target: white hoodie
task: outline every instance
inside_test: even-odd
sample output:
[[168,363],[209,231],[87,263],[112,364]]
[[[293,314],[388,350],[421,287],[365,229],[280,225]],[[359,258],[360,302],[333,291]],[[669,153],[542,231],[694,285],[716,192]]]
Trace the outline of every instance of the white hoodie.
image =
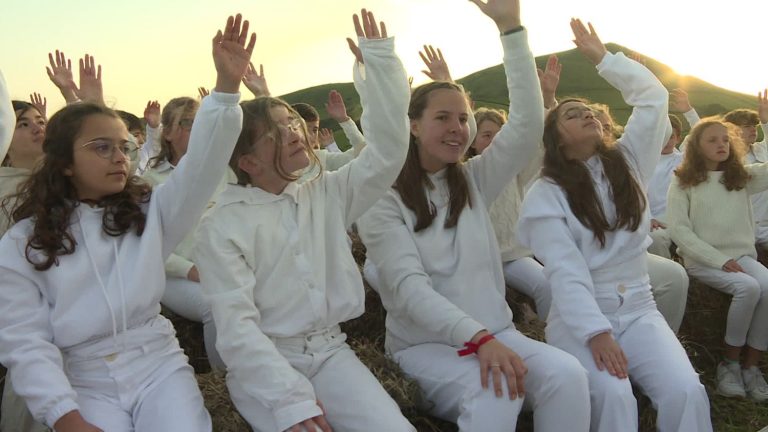
[[[164,184],[155,189],[149,202],[142,206],[146,216],[145,232],[139,237],[133,230],[116,238],[105,234],[102,227],[103,209],[80,204],[73,213],[69,231],[76,243],[75,253],[58,257],[58,263],[46,271],[36,271],[25,257],[25,248],[34,223],[29,219],[23,220],[11,228],[0,242],[0,363],[8,367],[14,388],[24,398],[34,417],[52,426],[63,414],[78,409],[75,393],[62,366],[66,358],[65,352],[110,338],[114,341],[116,353],[129,341],[121,339],[120,333],[143,324],[157,316],[160,310],[159,302],[165,287],[164,261],[199,218],[223,175],[242,124],[242,113],[238,104],[239,94],[222,94],[214,92],[203,101],[192,131],[187,156]],[[33,250],[33,257],[40,253]]]

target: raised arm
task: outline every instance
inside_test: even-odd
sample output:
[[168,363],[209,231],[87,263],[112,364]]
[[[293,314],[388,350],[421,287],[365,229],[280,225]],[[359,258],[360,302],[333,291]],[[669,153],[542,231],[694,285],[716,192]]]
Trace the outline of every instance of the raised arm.
[[94,57],[87,54],[79,60],[79,71],[80,87],[74,89],[76,95],[80,100],[104,106],[105,104],[103,93],[102,72],[101,65],[96,65]]
[[434,81],[444,81],[453,82],[447,63],[440,48],[435,49],[432,45],[424,45],[424,51],[418,53],[427,68],[426,70],[422,70],[423,73]]
[[252,62],[250,63],[242,80],[245,85],[251,92],[255,98],[262,97],[266,97],[270,96],[270,92],[268,88],[267,81],[265,76],[263,64],[259,64],[259,68],[258,72]]
[[472,175],[487,206],[491,204],[506,185],[526,167],[533,158],[540,146],[544,127],[544,105],[533,56],[528,46],[527,31],[521,26],[519,2],[514,0],[492,1],[485,3],[478,0],[473,0],[489,17],[493,19],[502,35],[501,39],[504,50],[504,66],[510,103],[508,120],[494,138],[489,148],[480,155],[469,160],[466,164]]
[[341,94],[334,89],[329,92],[328,100],[325,105],[326,110],[329,114],[342,128],[350,143],[355,155],[359,154],[365,146],[365,139],[352,119],[348,116],[345,103]]
[[242,127],[242,111],[238,104],[240,81],[249,63],[256,39],[255,33],[248,38],[248,21],[243,21],[239,13],[236,17],[229,17],[224,32],[219,31],[212,41],[213,58],[217,73],[216,85],[210,96],[203,99],[191,130],[188,151],[166,182],[159,186],[153,194],[151,205],[159,211],[164,230],[163,256],[167,258],[188,232],[199,220],[210,199],[226,172],[229,159]]
[[76,94],[77,86],[74,81],[71,66],[71,60],[67,59],[64,53],[56,49],[55,53],[48,53],[50,67],[46,67],[46,71],[51,82],[59,89],[67,104],[75,103],[79,100]]

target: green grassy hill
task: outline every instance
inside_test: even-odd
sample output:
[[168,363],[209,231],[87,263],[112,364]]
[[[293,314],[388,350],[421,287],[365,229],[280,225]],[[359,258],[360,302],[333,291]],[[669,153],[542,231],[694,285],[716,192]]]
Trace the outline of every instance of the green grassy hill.
[[[620,94],[598,75],[593,65],[575,49],[556,53],[563,67],[557,98],[577,96],[608,105],[617,121],[622,124],[628,119],[631,110],[623,101]],[[755,97],[723,89],[694,77],[677,75],[670,67],[648,57],[646,64],[659,78],[668,89],[681,87],[688,92],[691,102],[702,117],[725,112],[737,108],[753,108],[756,104]],[[350,116],[355,119],[359,118],[361,111],[358,96],[351,83],[333,83],[309,88],[281,96],[290,103],[301,102],[309,103],[317,108],[321,116],[321,125],[336,130],[337,142],[346,143],[346,140],[334,121],[330,119],[324,109],[324,104],[331,89],[336,89],[343,95]],[[502,64],[473,73],[457,81],[469,91],[477,106],[485,106],[507,108],[508,100]],[[606,44],[609,51],[630,53],[629,49],[616,44]],[[536,62],[539,67],[543,68],[550,54],[537,57]]]

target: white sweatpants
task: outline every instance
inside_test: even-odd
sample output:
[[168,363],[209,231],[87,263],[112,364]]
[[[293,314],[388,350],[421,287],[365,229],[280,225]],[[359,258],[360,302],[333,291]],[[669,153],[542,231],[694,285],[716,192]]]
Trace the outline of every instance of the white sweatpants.
[[672,244],[671,238],[667,229],[659,228],[650,232],[649,235],[652,240],[652,244],[647,248],[648,252],[654,255],[669,259],[671,259],[671,253],[670,249]]
[[175,313],[191,321],[203,323],[203,329],[204,343],[209,362],[212,368],[218,370],[225,370],[226,366],[215,348],[216,336],[216,330],[210,307],[203,299],[201,284],[184,278],[167,277],[166,282],[166,288],[162,298],[161,303]]
[[543,266],[531,257],[526,257],[503,263],[503,271],[506,284],[518,291],[532,298],[535,302],[538,316],[540,320],[546,321],[552,301],[551,290],[548,281],[543,272]]
[[94,343],[64,352],[65,372],[78,396],[77,401],[82,416],[90,423],[105,431],[114,432],[210,432],[212,428],[211,419],[206,409],[192,369],[179,345],[171,324],[165,317],[157,316],[142,326],[118,335],[118,345],[126,346],[117,352],[111,336]]
[[764,352],[768,346],[768,269],[756,260],[748,256],[743,256],[736,261],[744,269],[746,273],[731,273],[718,269],[704,266],[687,259],[685,264],[690,275],[711,287],[733,296],[728,313],[725,336],[725,341],[729,346],[740,347],[746,345]]
[[42,424],[35,421],[28,409],[25,401],[15,391],[11,383],[10,377],[6,375],[3,392],[2,401],[0,408],[0,432],[46,432],[50,430]]
[[[597,299],[601,309],[613,326],[613,336],[621,347],[627,358],[630,379],[650,398],[657,411],[657,430],[664,432],[712,432],[708,396],[679,341],[657,309],[645,285],[626,292],[626,301],[618,299]],[[546,329],[547,341],[553,345],[573,354],[588,371],[591,403],[591,432],[638,431],[637,403],[629,380],[616,378],[605,371],[598,371],[590,347],[575,336],[559,317],[553,313]]]
[[586,371],[573,356],[553,347],[526,337],[512,327],[495,334],[496,338],[518,354],[529,368],[525,380],[526,397],[510,401],[505,384],[503,398],[496,397],[489,378],[489,389],[483,389],[481,384],[479,362],[475,356],[458,357],[456,347],[434,343],[416,345],[395,353],[393,357],[405,373],[418,382],[433,415],[458,424],[460,432],[511,432],[515,430],[518,416],[524,404],[527,409],[532,409],[537,432],[571,431],[576,432],[589,430],[589,404]]
[[674,332],[678,332],[683,319],[686,307],[689,283],[688,275],[683,267],[674,261],[649,253],[647,257],[648,270],[652,292],[658,309]]
[[[326,334],[309,337],[281,338],[273,341],[280,352],[297,371],[308,377],[312,384],[317,398],[323,405],[326,419],[335,432],[371,431],[390,432],[415,432],[416,430],[402,414],[398,406],[370,371],[357,357],[350,347],[345,343],[346,335],[339,330]],[[271,411],[248,394],[238,381],[227,375],[227,383],[231,398],[240,413],[256,432],[279,432]]]

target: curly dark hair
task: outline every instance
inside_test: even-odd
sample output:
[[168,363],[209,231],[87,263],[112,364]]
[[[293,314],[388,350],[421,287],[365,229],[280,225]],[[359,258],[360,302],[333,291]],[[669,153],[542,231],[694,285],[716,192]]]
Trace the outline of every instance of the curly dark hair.
[[[45,271],[58,262],[58,256],[75,253],[76,242],[69,230],[72,213],[80,203],[76,190],[69,177],[63,172],[74,163],[73,145],[85,120],[92,115],[103,115],[120,119],[113,110],[94,104],[85,103],[67,106],[53,115],[47,125],[43,148],[44,154],[42,164],[21,187],[20,192],[5,199],[3,203],[17,202],[12,211],[13,222],[32,217],[33,228],[25,249],[26,259],[39,271]],[[146,217],[140,205],[150,201],[151,187],[138,177],[132,174],[128,177],[125,188],[121,192],[104,197],[95,204],[104,208],[103,231],[110,236],[121,236],[133,228],[139,237],[145,229]],[[42,254],[34,253],[39,250]]]
[[720,182],[730,191],[743,189],[751,177],[742,162],[743,150],[744,145],[740,133],[736,126],[720,117],[709,117],[702,120],[693,127],[689,134],[687,147],[681,165],[675,170],[675,174],[678,178],[680,187],[684,189],[690,187],[694,187],[708,179],[708,171],[705,156],[701,153],[700,143],[703,132],[711,126],[720,125],[726,128],[730,141],[729,157],[724,161],[719,163],[717,168],[723,172]]
[[542,176],[550,179],[560,186],[565,192],[570,208],[579,221],[592,232],[601,245],[605,247],[606,233],[624,228],[632,231],[637,230],[642,221],[647,202],[642,189],[633,175],[623,154],[619,148],[611,144],[612,137],[606,137],[597,145],[597,154],[602,162],[605,174],[611,186],[613,200],[616,210],[616,221],[610,224],[607,220],[588,169],[582,161],[567,158],[561,145],[562,138],[557,124],[561,106],[569,102],[588,103],[581,99],[567,99],[560,102],[556,108],[550,111],[545,120],[545,127],[543,137],[545,152],[542,170]]

